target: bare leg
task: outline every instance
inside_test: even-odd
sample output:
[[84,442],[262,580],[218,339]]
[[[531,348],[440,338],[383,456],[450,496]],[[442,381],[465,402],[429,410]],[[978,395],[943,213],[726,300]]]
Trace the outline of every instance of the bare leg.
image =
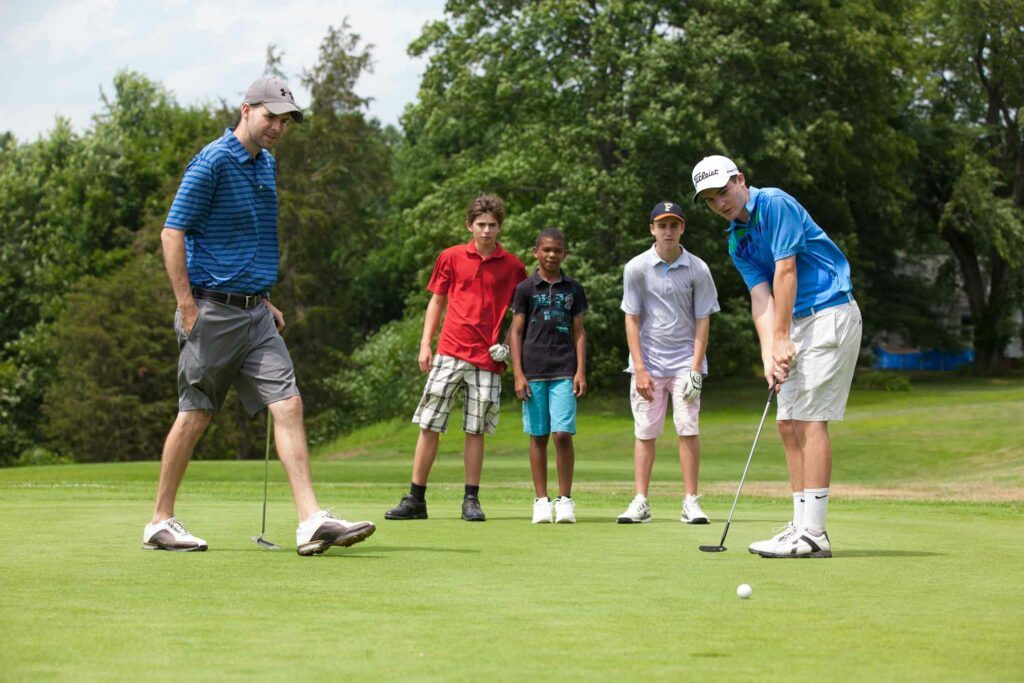
[[574,465],[574,447],[572,435],[566,432],[556,432],[554,435],[559,492],[559,496],[566,497],[571,497],[571,490],[573,481]]
[[548,435],[536,436],[530,435],[530,442],[529,453],[531,470],[535,491],[536,498],[543,498],[547,497],[547,453]]
[[151,522],[155,524],[173,516],[176,495],[195,446],[212,418],[212,413],[204,411],[184,411],[179,413],[166,438],[161,458],[161,466],[154,512]]
[[638,439],[635,440],[634,457],[634,472],[636,492],[646,497],[648,496],[649,485],[655,456],[655,439]]
[[436,458],[439,443],[440,433],[421,428],[415,450],[412,477],[412,482],[421,486],[426,486],[431,468]]
[[784,448],[792,493],[801,492],[805,489],[804,476],[804,453],[796,432],[795,421],[791,420],[780,420],[776,423]]
[[828,488],[830,484],[832,461],[832,451],[827,422],[819,422],[793,421],[796,436],[803,454],[803,484],[810,489]]
[[299,521],[305,520],[317,512],[320,508],[313,490],[307,443],[303,419],[303,404],[300,396],[295,396],[268,405],[268,409],[273,417],[275,440],[278,457],[288,477],[296,507]]
[[698,488],[700,460],[700,446],[699,435],[679,436],[679,456],[685,492],[690,495],[696,495]]
[[465,435],[464,458],[465,472],[467,485],[479,485],[481,477],[484,451],[484,434],[468,434]]

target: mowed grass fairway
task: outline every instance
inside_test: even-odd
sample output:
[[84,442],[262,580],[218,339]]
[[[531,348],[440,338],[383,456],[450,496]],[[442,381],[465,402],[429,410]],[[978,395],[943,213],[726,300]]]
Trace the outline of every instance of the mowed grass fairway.
[[[766,398],[760,383],[707,385],[704,400],[702,486],[711,526],[687,526],[678,521],[681,485],[674,436],[661,439],[654,476],[652,524],[626,526],[613,523],[632,495],[632,423],[624,397],[605,395],[584,400],[577,438],[577,525],[530,525],[532,489],[517,406],[507,406],[497,435],[489,439],[481,499],[489,521],[474,525],[458,520],[462,477],[460,433],[444,438],[428,491],[429,521],[386,522],[382,515],[407,490],[416,428],[402,421],[384,423],[350,436],[317,453],[313,469],[320,501],[348,519],[373,519],[379,531],[364,544],[304,559],[294,553],[294,510],[280,465],[272,463],[267,537],[286,547],[281,553],[260,549],[249,539],[260,531],[263,462],[194,462],[177,504],[180,518],[211,545],[202,555],[141,551],[141,529],[151,513],[158,463],[0,469],[0,680],[662,680],[1021,680],[1024,676],[1024,599],[1020,592],[1024,563],[1024,381],[919,377],[910,393],[854,392],[845,422],[833,424],[836,483],[828,520],[836,557],[829,560],[765,560],[747,553],[746,544],[766,537],[791,514],[781,447],[769,417],[723,554],[700,553],[697,545],[717,543]],[[746,581],[755,590],[750,600],[738,600],[734,589]]]

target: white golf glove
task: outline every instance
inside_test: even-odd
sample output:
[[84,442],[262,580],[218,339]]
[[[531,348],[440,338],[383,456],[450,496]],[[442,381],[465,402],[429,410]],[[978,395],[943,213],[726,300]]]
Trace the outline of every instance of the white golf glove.
[[498,343],[489,348],[489,354],[494,361],[500,363],[506,361],[510,353],[510,349],[508,345]]
[[702,386],[702,373],[695,371],[690,371],[688,374],[683,376],[682,398],[687,402],[691,402],[700,397]]

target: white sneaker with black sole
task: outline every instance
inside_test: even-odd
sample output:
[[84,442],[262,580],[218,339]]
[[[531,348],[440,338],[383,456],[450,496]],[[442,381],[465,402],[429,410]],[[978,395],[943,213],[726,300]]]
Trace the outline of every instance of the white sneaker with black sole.
[[174,516],[155,524],[150,523],[145,526],[143,536],[142,548],[148,550],[162,550],[182,552],[199,552],[206,551],[208,546],[206,541],[191,534]]
[[750,550],[764,558],[828,558],[832,557],[830,541],[826,532],[816,533],[804,528],[798,528],[787,536],[775,543],[760,550]]
[[301,556],[309,556],[323,553],[332,546],[347,547],[363,541],[373,534],[377,527],[370,521],[349,522],[336,517],[329,511],[321,510],[300,523],[296,531],[297,553]]
[[542,498],[535,498],[533,503],[532,512],[532,524],[552,523],[552,504],[546,496]]
[[576,518],[574,512],[575,504],[572,498],[561,496],[556,499],[554,504],[555,514],[555,524],[568,523],[572,524],[576,523]]
[[642,494],[637,494],[630,503],[626,511],[617,517],[617,523],[622,524],[646,523],[651,521],[652,517],[648,501]]
[[684,498],[682,505],[681,521],[688,524],[709,524],[709,519],[700,506],[698,500],[699,496],[687,494]]

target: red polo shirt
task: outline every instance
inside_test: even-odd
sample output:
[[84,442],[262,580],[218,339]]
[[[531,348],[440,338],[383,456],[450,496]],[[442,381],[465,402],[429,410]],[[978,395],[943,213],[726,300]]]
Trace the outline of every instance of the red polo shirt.
[[447,305],[437,350],[438,354],[450,356],[463,360],[481,369],[500,373],[505,366],[492,360],[488,350],[497,343],[505,313],[511,302],[517,284],[526,278],[525,266],[516,256],[505,251],[499,244],[489,258],[481,258],[472,241],[467,245],[458,245],[445,250],[438,256],[428,287],[429,292],[447,297]]

